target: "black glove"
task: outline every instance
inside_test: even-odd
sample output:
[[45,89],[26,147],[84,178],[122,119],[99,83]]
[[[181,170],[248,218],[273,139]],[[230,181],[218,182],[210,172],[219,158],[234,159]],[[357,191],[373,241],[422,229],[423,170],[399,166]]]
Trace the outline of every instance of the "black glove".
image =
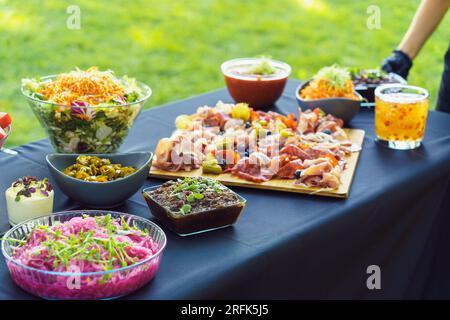
[[412,66],[412,61],[407,54],[400,50],[394,50],[392,54],[388,57],[383,60],[382,65],[382,70],[388,73],[392,72],[397,74],[406,79],[407,79],[409,71]]

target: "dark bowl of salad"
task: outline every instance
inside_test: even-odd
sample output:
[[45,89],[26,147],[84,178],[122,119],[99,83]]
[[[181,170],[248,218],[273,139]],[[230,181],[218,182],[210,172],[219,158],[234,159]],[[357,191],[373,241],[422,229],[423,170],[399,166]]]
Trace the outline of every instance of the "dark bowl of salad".
[[332,65],[321,68],[312,79],[300,84],[296,89],[295,94],[298,103],[301,109],[314,109],[319,108],[327,114],[331,114],[336,117],[342,119],[347,124],[358,114],[363,97],[356,91],[350,75],[347,69],[336,65]]
[[373,106],[375,101],[374,93],[376,88],[382,84],[395,83],[405,84],[408,82],[399,75],[394,73],[387,73],[379,69],[367,69],[353,68],[349,70],[349,71],[356,90],[365,100],[361,106]]
[[233,225],[238,219],[246,204],[246,200],[233,191],[214,179],[199,177],[185,177],[187,178],[168,181],[161,185],[147,188],[143,190],[143,195],[153,216],[154,216],[172,231],[182,236],[186,236],[218,229]]
[[120,78],[116,77],[112,71],[99,71],[96,67],[92,67],[87,70],[76,69],[69,72],[56,75],[30,79],[23,79],[21,89],[36,116],[46,131],[53,146],[57,152],[66,153],[112,153],[117,151],[126,137],[136,118],[144,105],[151,95],[151,89],[146,85],[126,76]]
[[267,58],[240,58],[238,59],[228,60],[221,65],[221,69],[229,92],[232,98],[239,103],[246,103],[255,109],[265,109],[273,106],[281,95],[291,72],[291,67],[287,64],[283,62]]

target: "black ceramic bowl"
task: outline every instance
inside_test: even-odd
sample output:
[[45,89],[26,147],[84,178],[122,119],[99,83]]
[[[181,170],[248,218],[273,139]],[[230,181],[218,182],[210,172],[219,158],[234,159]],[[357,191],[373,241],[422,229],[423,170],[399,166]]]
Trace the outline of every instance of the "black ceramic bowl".
[[364,106],[372,107],[375,103],[375,97],[374,93],[376,88],[381,85],[390,83],[394,83],[407,84],[407,81],[402,77],[394,73],[389,73],[388,76],[389,79],[386,81],[378,83],[368,83],[370,84],[362,83],[358,83],[354,81],[355,87],[355,91],[357,92],[365,99]]
[[123,178],[107,182],[90,182],[77,179],[70,177],[63,173],[64,169],[75,163],[79,154],[51,154],[46,156],[47,164],[53,179],[61,190],[69,197],[90,207],[97,208],[111,208],[119,205],[139,190],[144,183],[148,175],[153,155],[151,152],[133,152],[135,153],[117,154],[87,154],[89,155],[109,159],[112,163],[137,168],[136,172]]
[[361,100],[356,100],[345,98],[339,98],[341,97],[333,98],[318,99],[310,100],[302,99],[300,96],[300,92],[303,88],[307,86],[311,80],[309,80],[299,85],[296,90],[295,95],[298,103],[302,110],[309,109],[319,108],[328,114],[331,114],[336,117],[343,119],[345,123],[349,123],[356,115],[359,112],[361,103],[363,99],[359,93],[355,92],[355,93]]

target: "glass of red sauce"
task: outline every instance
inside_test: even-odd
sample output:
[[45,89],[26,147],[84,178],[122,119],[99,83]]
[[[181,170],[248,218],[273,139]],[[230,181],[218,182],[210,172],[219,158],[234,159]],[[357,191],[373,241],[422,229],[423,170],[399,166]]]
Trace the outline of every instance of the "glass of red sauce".
[[229,93],[236,102],[242,102],[247,103],[255,109],[265,109],[271,107],[278,99],[281,95],[283,91],[288,78],[291,72],[291,68],[287,63],[267,58],[239,58],[224,62],[221,67]]

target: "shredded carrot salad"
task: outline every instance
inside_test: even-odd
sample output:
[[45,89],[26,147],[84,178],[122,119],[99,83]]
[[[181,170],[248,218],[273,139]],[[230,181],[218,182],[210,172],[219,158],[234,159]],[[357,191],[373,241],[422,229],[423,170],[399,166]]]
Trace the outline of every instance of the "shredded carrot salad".
[[354,92],[354,86],[351,80],[346,81],[342,88],[337,88],[331,84],[328,80],[324,79],[316,79],[311,81],[308,86],[303,89],[300,93],[301,98],[306,99],[318,99],[339,97],[343,97],[351,99],[359,100],[359,98]]
[[317,99],[341,97],[357,100],[360,98],[355,93],[354,86],[350,74],[346,68],[342,68],[336,65],[332,65],[321,69],[314,77],[312,81],[307,86],[301,90],[300,95],[302,99]]
[[91,67],[85,71],[78,68],[71,72],[58,75],[56,79],[47,83],[37,90],[45,99],[58,104],[69,105],[75,102],[83,102],[89,105],[96,105],[109,102],[115,99],[123,100],[125,93],[125,87],[114,75],[111,71],[99,71],[97,67]]

